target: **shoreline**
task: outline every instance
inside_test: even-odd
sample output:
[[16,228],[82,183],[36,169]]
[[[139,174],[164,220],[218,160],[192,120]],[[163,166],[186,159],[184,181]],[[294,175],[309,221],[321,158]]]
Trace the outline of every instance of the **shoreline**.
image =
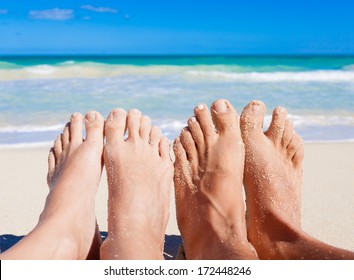
[[[335,246],[354,251],[354,222],[352,218],[354,211],[354,142],[311,143],[305,142],[304,176],[302,192],[302,225],[304,230],[320,240]],[[25,235],[36,225],[40,213],[43,208],[48,189],[46,182],[48,150],[50,146],[0,149],[0,192],[2,199],[0,206],[0,235]],[[100,232],[107,232],[107,203],[108,195],[106,175],[104,170],[96,199],[96,211]],[[167,236],[179,236],[176,218],[173,192],[172,188],[170,212],[170,219],[166,231]]]

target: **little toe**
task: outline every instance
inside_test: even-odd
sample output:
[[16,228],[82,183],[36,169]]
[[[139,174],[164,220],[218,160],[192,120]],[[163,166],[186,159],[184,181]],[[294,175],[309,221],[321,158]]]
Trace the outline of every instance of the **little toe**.
[[126,120],[127,114],[125,110],[118,108],[120,109],[115,109],[110,112],[105,123],[104,134],[105,134],[107,143],[112,143],[118,141],[124,141],[124,136],[126,128]]
[[239,134],[240,132],[238,126],[238,121],[237,114],[235,110],[231,104],[227,100],[221,99],[214,102],[211,107],[212,118],[214,122],[216,128],[219,134],[228,133],[235,133]]
[[205,150],[205,145],[204,136],[202,130],[198,121],[196,118],[197,117],[192,117],[188,120],[188,124],[189,130],[197,148],[199,154],[204,154]]
[[139,134],[140,132],[140,137],[145,140],[148,141],[151,128],[151,120],[150,118],[146,116],[142,116],[141,119],[140,123],[140,127]]
[[286,120],[285,125],[284,131],[283,134],[281,141],[281,145],[285,148],[287,147],[291,140],[295,132],[293,125],[293,122],[289,120]]
[[60,156],[63,150],[62,149],[62,145],[61,136],[62,135],[58,136],[54,142],[53,149],[54,149],[54,153],[56,161],[57,163],[58,161]]
[[161,158],[166,159],[170,159],[170,147],[168,138],[164,136],[160,140],[159,147],[159,151]]
[[189,161],[192,166],[193,167],[197,168],[198,162],[198,155],[196,146],[192,136],[188,128],[188,127],[183,129],[180,136],[180,140],[183,147],[186,152],[188,161]]
[[301,165],[304,158],[304,145],[302,141],[301,141],[300,145],[296,151],[292,159],[293,162],[295,166],[297,166]]
[[194,110],[195,115],[198,121],[202,131],[204,135],[205,142],[207,143],[217,136],[216,135],[216,134],[213,122],[211,116],[210,112],[205,104],[199,104]]
[[262,127],[263,129],[264,116],[266,108],[264,103],[260,101],[256,100],[254,100],[249,103],[244,109],[241,115],[240,120],[241,133],[246,143],[249,138],[253,136],[262,134],[263,136],[263,132]]
[[127,124],[128,136],[127,141],[132,140],[134,141],[135,140],[139,138],[140,123],[142,115],[142,114],[139,110],[135,109],[130,109],[127,116]]
[[296,152],[300,146],[302,142],[301,138],[295,133],[292,138],[286,149],[287,153],[287,156],[288,160],[292,160]]
[[70,122],[68,122],[65,126],[63,132],[61,136],[62,144],[62,149],[64,150],[67,145],[69,144],[70,138],[70,131],[69,126],[70,128]]
[[54,173],[55,167],[56,166],[55,159],[54,148],[52,147],[49,152],[48,159],[48,169],[47,180],[47,184],[50,185],[51,183],[52,178]]
[[93,142],[103,143],[104,129],[104,119],[101,114],[95,111],[90,111],[92,112],[88,112],[85,116],[86,139],[86,141]]
[[265,133],[268,137],[270,139],[276,144],[280,144],[281,142],[285,126],[287,117],[287,112],[285,108],[278,106],[273,110],[272,119],[271,123],[268,129]]
[[188,177],[188,163],[186,151],[184,149],[179,137],[177,137],[174,142],[173,144],[173,148],[175,156],[174,169],[174,179],[175,185],[174,183],[176,201],[180,201],[183,197],[187,188],[185,187],[191,184],[191,179],[189,175]]
[[149,142],[150,144],[158,147],[158,145],[162,136],[162,132],[161,132],[160,128],[159,128],[156,126],[152,126],[151,128]]
[[82,136],[83,128],[83,116],[79,113],[73,113],[70,120],[70,141],[73,143],[77,144],[81,144],[83,140]]

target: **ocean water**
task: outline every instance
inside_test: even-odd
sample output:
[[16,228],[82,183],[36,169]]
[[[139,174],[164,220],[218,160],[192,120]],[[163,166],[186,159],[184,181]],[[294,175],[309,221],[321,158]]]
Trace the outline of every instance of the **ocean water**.
[[137,108],[152,118],[154,124],[159,125],[167,136],[172,140],[185,125],[186,121],[193,113],[194,106],[202,102],[210,105],[216,98],[227,98],[240,113],[245,105],[252,99],[263,100],[267,106],[265,128],[270,121],[272,109],[279,105],[286,107],[289,113],[289,118],[293,120],[296,128],[305,141],[354,141],[354,57],[308,56],[287,57],[283,56],[159,56],[142,57],[96,56],[80,56],[0,57],[0,147],[33,146],[51,142],[61,130],[73,112],[84,112],[95,109],[106,116],[111,109],[120,107],[126,109]]

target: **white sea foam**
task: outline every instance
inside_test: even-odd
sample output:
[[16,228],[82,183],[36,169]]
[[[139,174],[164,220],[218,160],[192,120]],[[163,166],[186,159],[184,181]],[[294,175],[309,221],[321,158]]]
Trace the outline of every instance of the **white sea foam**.
[[137,66],[131,65],[118,65],[89,62],[78,63],[73,61],[67,61],[54,66],[45,64],[14,69],[0,69],[0,80],[46,79],[86,78],[95,78],[112,77],[126,75],[163,75],[174,74],[183,75],[188,79],[203,79],[228,82],[263,82],[267,83],[286,82],[354,82],[354,65],[350,65],[340,70],[295,71],[251,72],[244,67],[213,65],[182,66],[166,65]]
[[40,126],[33,126],[29,125],[25,126],[10,126],[0,127],[0,133],[27,133],[40,132],[44,132],[59,131],[63,129],[64,125],[62,124],[56,124],[58,125]]
[[301,72],[262,72],[237,73],[214,71],[195,71],[194,70],[185,72],[187,76],[200,78],[205,79],[220,80],[230,82],[238,81],[243,82],[264,82],[268,83],[279,82],[354,82],[354,71],[332,70],[305,71]]
[[31,74],[38,75],[50,75],[55,73],[56,71],[57,73],[58,68],[53,66],[47,65],[37,65],[39,66],[25,67],[24,70]]
[[181,73],[190,69],[190,67],[168,66],[144,66],[122,65],[111,65],[107,64],[90,62],[78,63],[72,61],[68,61],[54,66],[48,65],[38,65],[15,69],[0,69],[0,81],[13,80],[42,79],[58,79],[81,78],[104,78],[121,76],[126,75],[161,75]]

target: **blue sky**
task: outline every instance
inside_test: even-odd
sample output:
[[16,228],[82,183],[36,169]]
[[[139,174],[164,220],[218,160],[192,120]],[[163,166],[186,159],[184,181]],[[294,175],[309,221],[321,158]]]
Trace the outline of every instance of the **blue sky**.
[[0,0],[0,54],[354,54],[354,0],[321,1],[301,0],[294,1],[238,0],[119,0],[55,0]]

